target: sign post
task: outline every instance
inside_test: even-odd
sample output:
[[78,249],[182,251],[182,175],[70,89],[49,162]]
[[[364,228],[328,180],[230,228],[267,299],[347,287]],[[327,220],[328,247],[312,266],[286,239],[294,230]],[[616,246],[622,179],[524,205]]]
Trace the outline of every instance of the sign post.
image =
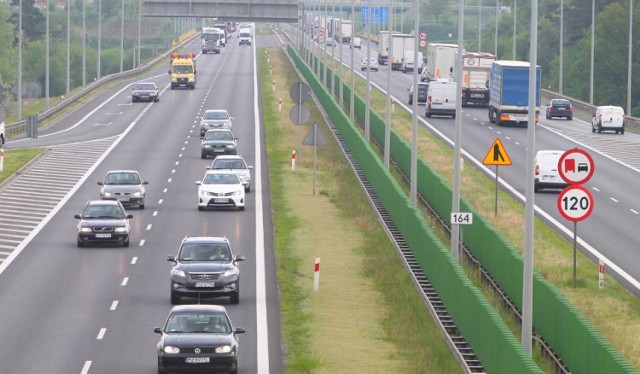
[[499,138],[497,138],[494,142],[487,153],[483,161],[484,165],[496,165],[495,174],[495,194],[494,215],[497,216],[498,208],[498,166],[502,165],[507,166],[513,165],[507,152]]

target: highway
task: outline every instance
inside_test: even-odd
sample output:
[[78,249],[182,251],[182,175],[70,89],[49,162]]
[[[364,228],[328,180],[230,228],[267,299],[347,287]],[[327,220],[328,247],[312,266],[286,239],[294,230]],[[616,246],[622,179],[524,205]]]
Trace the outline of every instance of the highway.
[[[272,243],[271,213],[266,163],[256,88],[255,47],[275,46],[274,38],[263,36],[252,46],[238,47],[235,39],[218,55],[208,54],[197,57],[197,85],[195,89],[169,90],[168,63],[161,64],[138,80],[155,82],[161,89],[160,103],[131,103],[131,82],[117,83],[40,133],[38,138],[7,143],[7,148],[46,147],[51,149],[32,169],[26,171],[0,194],[0,252],[5,254],[0,257],[0,327],[4,343],[0,355],[3,373],[157,373],[156,344],[159,338],[152,328],[162,325],[171,307],[169,295],[169,264],[165,256],[175,254],[183,236],[227,236],[236,254],[243,254],[248,259],[241,263],[241,291],[239,305],[230,305],[227,299],[208,299],[201,302],[225,305],[234,324],[247,330],[240,340],[239,373],[283,373],[275,267]],[[195,180],[201,179],[212,159],[200,160],[199,117],[205,109],[227,109],[234,118],[234,133],[239,139],[240,154],[254,167],[252,189],[247,196],[246,210],[197,211]],[[86,200],[99,198],[97,184],[112,169],[137,169],[148,182],[145,210],[131,209],[131,248],[99,247],[77,248],[74,214],[79,214]],[[198,38],[183,52],[201,52]]]
[[[536,150],[551,149],[564,150],[579,148],[587,150],[594,159],[595,172],[591,180],[585,185],[594,196],[594,210],[590,217],[578,223],[577,230],[580,249],[597,263],[600,254],[608,259],[605,263],[608,273],[612,276],[618,266],[629,277],[615,277],[635,294],[640,297],[640,268],[634,265],[640,262],[640,254],[637,250],[637,238],[634,233],[640,225],[640,202],[637,198],[637,192],[628,187],[640,185],[640,135],[630,132],[620,135],[613,133],[592,134],[590,124],[591,116],[578,115],[571,121],[560,119],[547,120],[542,110],[536,132]],[[498,126],[489,122],[487,108],[464,107],[462,119],[462,147],[466,158],[492,176],[495,168],[486,169],[481,163],[496,138],[500,138],[514,165],[500,167],[499,175],[511,192],[524,203],[525,193],[527,128],[523,127]],[[558,211],[557,204],[558,191],[544,190],[534,196],[539,217],[558,228],[568,240],[573,241],[573,223],[563,218]],[[453,144],[455,121],[447,117],[434,117],[427,119],[424,115],[425,105],[419,105],[420,124],[428,128],[444,141]],[[413,75],[392,70],[391,96],[410,113],[412,107],[408,105],[408,89],[413,81]],[[378,72],[372,71],[369,75],[372,83],[386,92],[388,67],[382,64]],[[341,45],[337,44],[333,51],[331,45],[325,48],[339,60],[341,47],[343,62],[349,66],[351,62],[351,50],[347,44]],[[354,62],[357,67],[356,72],[366,79],[366,72],[359,71],[360,61],[367,56],[367,42],[365,38],[361,50],[355,50]],[[376,46],[371,42],[370,57],[377,57]],[[593,266],[593,280],[597,281],[597,266]],[[384,109],[380,114],[384,117]]]

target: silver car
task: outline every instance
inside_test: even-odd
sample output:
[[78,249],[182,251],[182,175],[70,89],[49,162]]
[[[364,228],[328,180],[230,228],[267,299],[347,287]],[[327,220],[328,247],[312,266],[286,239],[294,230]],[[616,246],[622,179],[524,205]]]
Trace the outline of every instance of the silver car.
[[210,110],[206,110],[201,119],[200,126],[200,136],[203,137],[206,132],[210,129],[227,129],[232,130],[232,124],[233,118],[228,114],[227,110],[219,109],[212,109]]
[[245,189],[245,192],[250,192],[251,186],[251,169],[253,169],[253,166],[247,164],[243,158],[239,155],[220,155],[214,159],[209,169],[214,170],[229,170],[233,171],[237,174]]
[[108,172],[104,180],[96,184],[101,185],[100,196],[102,200],[119,200],[125,206],[137,206],[141,209],[144,209],[146,192],[144,186],[149,183],[142,180],[138,172],[134,170],[114,170]]

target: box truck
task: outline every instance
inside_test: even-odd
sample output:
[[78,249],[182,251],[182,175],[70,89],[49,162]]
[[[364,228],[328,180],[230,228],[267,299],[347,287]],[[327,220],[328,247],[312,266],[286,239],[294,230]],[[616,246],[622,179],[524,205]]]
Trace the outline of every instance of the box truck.
[[334,29],[333,36],[336,41],[341,44],[350,44],[352,33],[353,28],[353,24],[351,20],[341,19],[333,19]]
[[[495,123],[499,126],[506,124],[528,124],[529,86],[529,72],[530,66],[529,62],[497,60],[492,63],[490,75],[489,88],[489,95],[490,93],[488,116],[491,123]],[[538,117],[540,101],[541,67],[536,67],[535,98],[536,115],[535,119],[537,123]]]
[[410,51],[414,51],[415,47],[415,36],[407,34],[393,34],[392,42],[393,44],[391,49],[390,47],[390,54],[391,66],[392,70],[399,70],[402,66],[402,61],[404,56],[406,52]]
[[[390,31],[380,31],[378,35],[378,63],[381,65],[387,65],[389,46],[389,41]],[[394,35],[400,34],[400,32],[394,31],[391,33]]]
[[427,57],[425,78],[424,80],[428,82],[434,80],[445,78],[452,80],[454,80],[453,74],[457,53],[458,45],[454,44],[430,43],[427,48]]
[[462,106],[476,106],[487,107],[489,104],[489,82],[492,62],[496,60],[496,56],[490,53],[478,52],[463,52],[462,68],[463,72],[462,83]]

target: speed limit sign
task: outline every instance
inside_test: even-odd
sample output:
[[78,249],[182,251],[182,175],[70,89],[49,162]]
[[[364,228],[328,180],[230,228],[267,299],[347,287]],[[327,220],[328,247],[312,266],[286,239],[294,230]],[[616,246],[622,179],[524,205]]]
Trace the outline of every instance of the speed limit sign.
[[586,219],[591,213],[593,211],[594,203],[592,194],[584,187],[580,185],[572,185],[562,190],[558,197],[557,204],[560,214],[569,221],[577,222]]

